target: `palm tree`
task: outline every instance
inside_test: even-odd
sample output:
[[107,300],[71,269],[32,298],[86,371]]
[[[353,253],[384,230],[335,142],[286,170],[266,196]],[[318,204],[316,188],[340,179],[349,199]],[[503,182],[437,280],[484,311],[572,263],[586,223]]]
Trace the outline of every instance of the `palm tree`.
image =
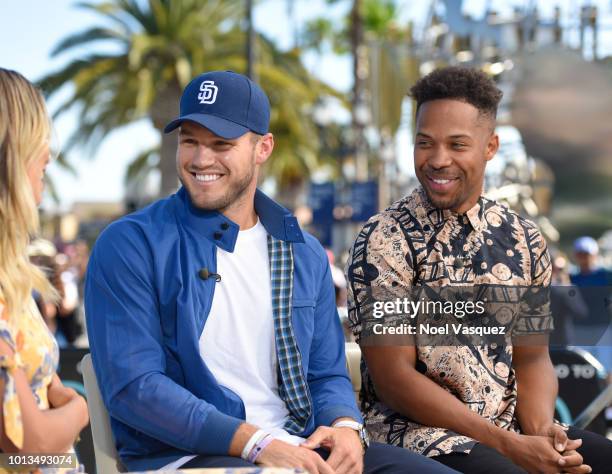
[[[357,129],[356,136],[363,137],[363,125],[357,116],[358,107],[363,105],[366,88],[378,101],[380,106],[373,111],[374,124],[380,129],[386,127],[388,134],[393,135],[399,127],[401,98],[406,92],[409,82],[407,78],[414,68],[413,62],[406,53],[410,47],[412,34],[411,27],[401,28],[397,23],[399,9],[397,0],[326,0],[330,4],[344,3],[349,8],[343,22],[335,23],[326,17],[315,18],[307,24],[304,35],[305,47],[321,51],[324,44],[329,44],[337,54],[351,53],[353,57],[353,87],[352,100],[353,126]],[[372,64],[373,55],[377,64]],[[373,76],[377,79],[373,85]]]
[[[243,17],[243,0],[146,0],[109,0],[102,3],[83,3],[79,6],[96,12],[110,26],[99,26],[69,36],[56,46],[52,54],[56,55],[94,44],[111,44],[117,53],[93,52],[75,60],[41,80],[41,87],[51,95],[67,84],[73,84],[73,91],[54,113],[58,115],[75,106],[80,108],[81,122],[65,148],[77,145],[95,145],[112,130],[148,116],[160,134],[161,147],[144,151],[136,157],[128,171],[127,180],[141,181],[144,174],[157,168],[161,175],[160,196],[175,191],[177,183],[174,161],[175,139],[162,133],[163,126],[176,116],[181,91],[191,78],[204,70],[227,69],[245,73],[247,64],[244,57],[245,33],[237,26]],[[312,77],[301,64],[298,50],[282,52],[270,41],[258,34],[257,39],[258,62],[256,69],[261,85],[269,94],[272,106],[271,129],[275,132],[277,145],[274,158],[266,170],[277,179],[278,187],[302,182],[318,163],[318,142],[315,128],[305,115],[321,94],[339,94]]]
[[[242,4],[241,0],[149,0],[145,3],[137,0],[110,0],[102,3],[80,3],[80,7],[97,13],[107,26],[98,26],[70,35],[58,44],[52,52],[54,56],[85,47],[91,50],[93,45],[102,43],[119,53],[90,52],[43,78],[39,84],[49,94],[54,94],[66,84],[73,84],[73,91],[55,112],[56,116],[75,106],[80,109],[81,120],[77,129],[67,142],[68,149],[77,144],[95,146],[112,130],[145,117],[150,117],[154,127],[160,131],[163,160],[159,160],[158,167],[161,173],[161,196],[175,190],[177,184],[174,163],[174,139],[164,135],[160,130],[176,116],[182,88],[199,72],[219,65],[222,58],[215,47],[225,37],[220,27],[239,20]],[[237,50],[233,54],[241,54],[242,50]]]

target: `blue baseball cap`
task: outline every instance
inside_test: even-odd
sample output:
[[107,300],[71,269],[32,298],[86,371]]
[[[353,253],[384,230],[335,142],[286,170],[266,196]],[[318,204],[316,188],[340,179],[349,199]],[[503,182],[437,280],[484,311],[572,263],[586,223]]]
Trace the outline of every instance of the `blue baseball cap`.
[[249,131],[262,135],[268,133],[270,116],[270,106],[268,98],[261,88],[246,76],[230,71],[212,71],[200,75],[191,81],[184,89],[180,102],[180,116],[171,122],[165,127],[164,132],[168,133],[180,126],[183,121],[190,121],[198,124],[208,129],[217,136],[228,139],[238,138]]
[[599,249],[598,245],[595,239],[589,236],[582,236],[574,241],[574,251],[577,253],[584,253],[592,255],[596,255],[598,253]]

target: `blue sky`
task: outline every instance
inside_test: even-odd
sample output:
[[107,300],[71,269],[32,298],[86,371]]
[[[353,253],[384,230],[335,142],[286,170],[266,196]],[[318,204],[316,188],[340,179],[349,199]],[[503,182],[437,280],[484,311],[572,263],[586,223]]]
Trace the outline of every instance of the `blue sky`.
[[[66,63],[69,57],[50,58],[49,53],[60,39],[73,32],[83,30],[99,22],[98,18],[88,11],[74,7],[75,0],[0,0],[0,66],[17,70],[30,79],[35,80]],[[144,120],[110,134],[92,156],[85,156],[84,150],[74,150],[69,157],[77,171],[77,177],[73,177],[51,163],[49,170],[61,196],[61,209],[68,209],[74,201],[118,201],[124,194],[123,181],[126,165],[141,150],[157,142],[158,135],[148,122]],[[322,0],[295,0],[295,20],[288,21],[286,0],[261,0],[255,10],[255,25],[258,30],[277,40],[282,48],[291,45],[293,24],[302,25],[308,18],[325,14],[336,19],[343,10],[342,5],[331,8]],[[307,67],[339,89],[349,90],[351,81],[351,64],[349,58],[339,58],[329,55],[322,57],[307,57]],[[424,0],[400,0],[401,20],[414,19],[419,26],[425,16],[429,2]],[[78,118],[74,112],[55,121],[55,128],[60,143],[67,138],[76,125]],[[542,1],[538,2],[542,16],[549,16],[555,3],[566,6],[584,3],[578,0]],[[530,1],[492,0],[490,4],[503,14],[511,11],[513,5],[525,6]],[[482,13],[487,0],[467,0],[465,10],[477,16]],[[596,2],[602,11],[610,11],[610,0]],[[54,207],[47,198],[44,205],[49,208]],[[58,101],[50,101],[51,110]]]

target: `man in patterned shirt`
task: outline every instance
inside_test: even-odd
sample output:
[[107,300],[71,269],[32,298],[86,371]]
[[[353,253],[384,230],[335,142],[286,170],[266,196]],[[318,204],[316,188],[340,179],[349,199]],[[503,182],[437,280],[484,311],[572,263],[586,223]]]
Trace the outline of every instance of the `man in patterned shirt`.
[[363,351],[362,376],[362,409],[371,438],[429,456],[459,471],[472,473],[559,472],[604,472],[612,460],[612,444],[603,437],[571,427],[567,429],[553,422],[557,380],[545,343],[533,344],[534,338],[546,341],[552,322],[547,303],[526,308],[524,301],[517,305],[508,325],[529,344],[468,343],[451,345],[420,344],[417,336],[406,345],[369,343],[367,327],[373,318],[372,294],[406,296],[419,287],[449,288],[488,285],[512,288],[547,287],[551,280],[551,265],[545,241],[535,225],[500,204],[482,197],[485,164],[494,157],[500,144],[495,131],[496,109],[502,94],[485,74],[471,69],[452,67],[431,72],[410,90],[417,104],[414,164],[421,187],[368,221],[355,241],[349,261],[349,320]]

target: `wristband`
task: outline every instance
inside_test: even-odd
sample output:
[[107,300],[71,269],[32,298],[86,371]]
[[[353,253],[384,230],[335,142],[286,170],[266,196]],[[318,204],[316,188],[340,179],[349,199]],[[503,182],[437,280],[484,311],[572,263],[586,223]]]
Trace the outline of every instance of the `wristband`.
[[266,434],[264,438],[257,441],[257,442],[249,454],[247,461],[254,464],[261,453],[274,439],[270,434]]
[[242,459],[247,460],[250,453],[256,442],[260,440],[264,436],[268,434],[264,431],[259,428],[249,439],[245,445],[242,451],[241,456]]
[[352,429],[356,431],[360,431],[363,427],[363,425],[353,420],[342,420],[337,422],[332,425],[332,428],[340,428],[344,427]]

